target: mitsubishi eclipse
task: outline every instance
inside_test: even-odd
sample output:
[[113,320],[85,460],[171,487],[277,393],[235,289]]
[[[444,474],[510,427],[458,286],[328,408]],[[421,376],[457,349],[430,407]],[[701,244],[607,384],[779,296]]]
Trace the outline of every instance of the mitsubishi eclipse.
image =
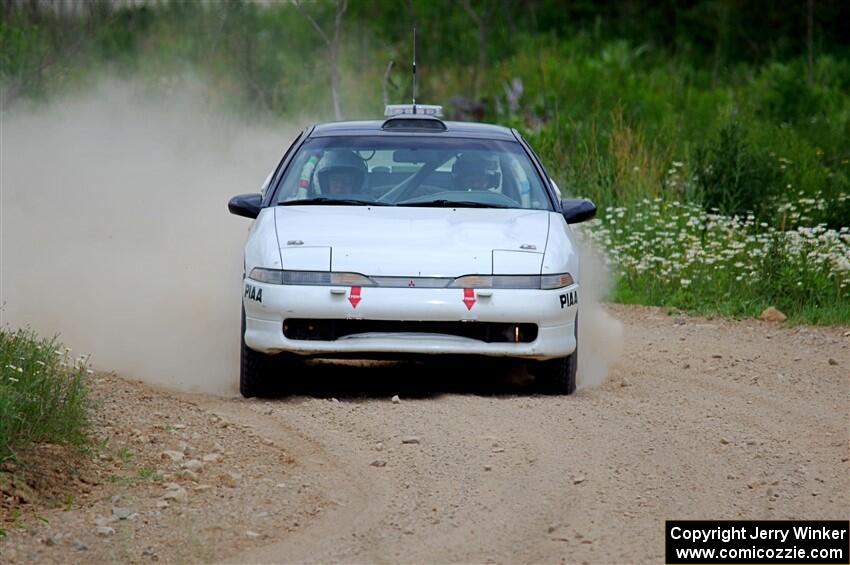
[[296,378],[297,361],[307,358],[406,358],[439,355],[507,357],[526,360],[538,391],[549,394],[572,394],[576,385],[580,265],[570,225],[594,217],[597,208],[588,200],[564,199],[531,148],[516,130],[488,124],[442,121],[438,106],[389,106],[386,120],[326,123],[306,128],[296,139],[258,193],[235,196],[229,203],[231,213],[254,219],[244,248],[240,388],[244,397],[269,396]]

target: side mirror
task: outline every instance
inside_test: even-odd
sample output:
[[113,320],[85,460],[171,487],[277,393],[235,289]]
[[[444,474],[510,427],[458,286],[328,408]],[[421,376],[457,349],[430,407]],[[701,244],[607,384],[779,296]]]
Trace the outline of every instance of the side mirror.
[[572,224],[581,222],[595,218],[597,209],[595,205],[592,201],[584,199],[561,199],[562,213],[567,223]]
[[246,217],[254,219],[258,216],[262,203],[262,195],[259,193],[251,193],[234,196],[228,203],[229,212],[235,215]]

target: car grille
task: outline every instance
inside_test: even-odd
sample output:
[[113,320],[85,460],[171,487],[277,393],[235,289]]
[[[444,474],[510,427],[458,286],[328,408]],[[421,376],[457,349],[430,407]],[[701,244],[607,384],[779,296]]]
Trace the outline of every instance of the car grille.
[[332,341],[348,336],[369,333],[419,333],[438,334],[470,338],[489,343],[531,343],[537,338],[538,328],[536,324],[524,323],[461,322],[423,321],[395,321],[340,319],[286,319],[283,323],[284,334],[288,339],[314,341]]

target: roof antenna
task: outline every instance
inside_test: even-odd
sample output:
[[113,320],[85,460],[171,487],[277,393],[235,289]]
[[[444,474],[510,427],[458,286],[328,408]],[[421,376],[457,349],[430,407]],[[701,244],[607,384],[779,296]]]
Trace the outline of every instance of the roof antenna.
[[413,78],[413,114],[416,114],[416,28],[414,25],[413,30],[413,62],[412,66]]

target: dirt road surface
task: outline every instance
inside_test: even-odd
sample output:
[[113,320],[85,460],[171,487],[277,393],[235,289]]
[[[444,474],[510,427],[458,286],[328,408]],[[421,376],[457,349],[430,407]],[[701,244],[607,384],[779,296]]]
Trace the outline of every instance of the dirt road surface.
[[307,386],[295,396],[271,401],[168,393],[103,374],[96,380],[98,435],[105,442],[95,475],[71,503],[43,509],[27,505],[17,528],[6,522],[7,538],[0,543],[0,561],[77,562],[109,561],[348,562],[662,562],[664,519],[850,519],[850,464],[848,458],[850,411],[850,328],[783,327],[761,322],[669,316],[659,309],[613,306],[609,309],[625,323],[625,353],[604,384],[569,397],[536,397],[518,369],[468,364],[458,376],[434,365],[383,364],[376,367],[314,367],[306,375]]

